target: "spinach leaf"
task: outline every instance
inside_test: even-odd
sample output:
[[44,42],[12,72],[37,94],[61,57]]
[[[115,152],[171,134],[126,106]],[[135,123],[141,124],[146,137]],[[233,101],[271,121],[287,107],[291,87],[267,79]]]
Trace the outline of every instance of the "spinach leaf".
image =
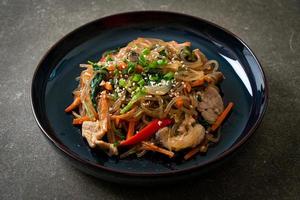
[[100,84],[101,82],[105,77],[107,73],[108,72],[102,69],[99,74],[98,72],[93,78],[90,84],[91,90],[91,92],[90,97],[92,102],[95,109],[97,109],[97,106],[96,97],[99,92],[100,88]]
[[206,129],[207,129],[211,126],[201,115],[198,119],[198,122]]

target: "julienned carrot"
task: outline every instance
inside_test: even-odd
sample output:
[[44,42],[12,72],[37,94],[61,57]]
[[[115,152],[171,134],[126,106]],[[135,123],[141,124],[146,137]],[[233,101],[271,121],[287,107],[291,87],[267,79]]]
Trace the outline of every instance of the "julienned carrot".
[[121,62],[120,64],[119,62],[118,68],[119,70],[123,70],[127,68],[127,64],[123,62]]
[[168,156],[168,157],[172,158],[174,155],[174,153],[173,152],[159,147],[155,145],[148,142],[143,141],[142,144],[142,149],[147,150],[158,152]]
[[183,99],[180,97],[176,100],[176,102],[175,103],[177,108],[182,108],[182,107],[184,103]]
[[127,113],[119,115],[112,115],[111,118],[113,119],[117,119],[128,120],[132,118],[134,113],[136,112],[137,107],[134,107],[134,108],[127,112]]
[[204,79],[201,79],[194,81],[190,83],[191,87],[200,86],[204,84],[205,83]]
[[115,66],[111,65],[107,67],[107,70],[110,71],[114,71],[115,70]]
[[120,123],[120,118],[113,118],[115,119],[115,123],[118,128]]
[[90,121],[91,120],[88,116],[84,116],[82,117],[73,119],[73,125],[80,125],[85,121]]
[[73,110],[78,107],[81,103],[80,97],[75,97],[74,101],[65,109],[65,112],[69,112]]
[[134,122],[133,120],[129,122],[127,135],[126,139],[128,139],[133,136],[135,128],[135,120]]
[[106,90],[111,91],[113,89],[111,83],[109,82],[105,82],[104,87]]
[[200,151],[200,147],[198,146],[196,147],[195,147],[188,152],[184,157],[185,160],[187,160],[194,156],[196,154]]
[[222,123],[233,107],[234,106],[233,102],[230,102],[225,109],[218,117],[215,122],[211,127],[211,131],[214,131],[218,129],[218,128]]
[[109,107],[108,96],[106,92],[107,91],[103,91],[100,96],[100,101],[99,99],[97,107],[98,111],[98,117],[100,122],[101,120],[101,126],[102,130],[105,130],[105,133],[108,129],[109,123]]
[[185,84],[186,86],[186,90],[189,94],[190,93],[192,88],[190,87],[192,87],[190,83],[186,82]]

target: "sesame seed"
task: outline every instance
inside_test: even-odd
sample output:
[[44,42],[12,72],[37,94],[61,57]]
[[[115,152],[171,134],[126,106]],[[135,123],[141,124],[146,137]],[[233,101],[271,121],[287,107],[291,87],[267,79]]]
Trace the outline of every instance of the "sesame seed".
[[103,86],[105,83],[106,82],[102,80],[100,83],[100,86]]
[[162,121],[158,121],[158,125],[161,126],[162,125]]

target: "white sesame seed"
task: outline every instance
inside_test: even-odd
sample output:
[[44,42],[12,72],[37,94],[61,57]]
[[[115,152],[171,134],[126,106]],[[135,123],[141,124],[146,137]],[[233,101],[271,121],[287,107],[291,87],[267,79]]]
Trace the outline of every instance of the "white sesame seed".
[[158,121],[158,125],[161,126],[162,125],[162,121]]
[[102,80],[99,85],[102,86],[105,84],[105,81]]

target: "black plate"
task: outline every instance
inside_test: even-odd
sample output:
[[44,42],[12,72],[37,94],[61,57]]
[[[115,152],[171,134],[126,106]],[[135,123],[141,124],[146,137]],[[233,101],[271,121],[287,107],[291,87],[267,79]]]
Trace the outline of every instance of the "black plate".
[[[135,12],[119,14],[102,18],[87,24],[71,32],[54,45],[43,58],[36,69],[32,83],[32,102],[33,112],[40,128],[50,141],[68,158],[77,166],[86,172],[110,181],[134,183],[158,181],[162,182],[181,179],[196,174],[202,173],[230,154],[245,142],[254,131],[260,122],[266,109],[267,101],[267,88],[264,73],[257,59],[247,45],[233,34],[226,30],[205,20],[181,14],[155,11]],[[72,92],[77,85],[75,79],[80,73],[79,64],[91,60],[96,61],[105,50],[112,49],[123,46],[137,37],[150,37],[159,38],[167,41],[174,40],[179,42],[190,41],[193,48],[200,48],[208,58],[217,60],[220,64],[220,69],[226,77],[221,86],[224,96],[225,105],[229,101],[233,101],[235,105],[233,112],[223,125],[221,132],[221,140],[218,145],[211,147],[206,155],[198,155],[194,159],[187,161],[180,159],[167,159],[156,154],[150,153],[144,158],[130,158],[122,160],[107,157],[104,153],[91,150],[81,136],[80,129],[72,126],[72,116],[64,113],[64,109],[72,100]]]

